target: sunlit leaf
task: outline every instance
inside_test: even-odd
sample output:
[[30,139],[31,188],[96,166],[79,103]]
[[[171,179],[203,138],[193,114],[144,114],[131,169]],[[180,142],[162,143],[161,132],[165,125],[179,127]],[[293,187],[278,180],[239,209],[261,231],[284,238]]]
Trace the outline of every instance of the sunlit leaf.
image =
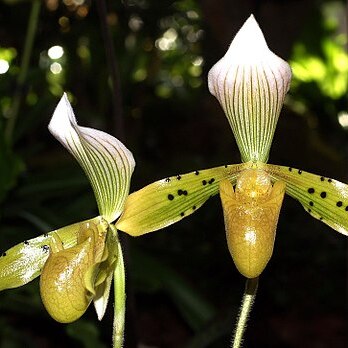
[[227,165],[210,169],[202,170],[197,170],[193,172],[181,175],[172,176],[155,182],[130,195],[127,199],[124,212],[116,224],[117,228],[133,236],[137,236],[160,229],[174,223],[191,214],[201,207],[206,200],[218,193],[220,180],[227,179],[234,183],[238,172],[250,166],[250,162],[245,164]]
[[[0,258],[0,290],[22,286],[40,275],[43,266],[49,255],[49,246],[52,241],[52,234],[58,235],[62,242],[65,248],[73,247],[77,242],[77,238],[80,227],[80,223],[76,223],[71,225],[55,230],[35,238],[20,243],[3,253]],[[96,217],[96,218],[84,221],[82,223],[93,222],[97,224],[101,221],[101,217]]]
[[313,174],[297,169],[290,167],[271,165],[265,165],[265,169],[271,176],[275,180],[283,180],[286,184],[286,193],[300,202],[308,213],[312,216],[318,219],[344,235],[348,235],[348,185],[333,179],[318,175]]
[[90,128],[78,126],[74,113],[65,93],[56,108],[49,125],[50,132],[72,153],[86,173],[92,185],[97,202],[100,214],[109,222],[113,221],[121,214],[125,200],[129,191],[130,180],[135,164],[132,154],[121,142],[112,136],[104,132]]

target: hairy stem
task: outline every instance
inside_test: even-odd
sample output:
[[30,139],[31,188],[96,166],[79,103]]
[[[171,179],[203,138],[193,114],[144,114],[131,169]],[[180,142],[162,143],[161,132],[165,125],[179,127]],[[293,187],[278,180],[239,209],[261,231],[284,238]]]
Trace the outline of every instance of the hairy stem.
[[255,299],[258,286],[258,277],[251,279],[247,278],[246,285],[241,305],[240,310],[239,316],[237,320],[237,323],[233,339],[231,344],[231,348],[238,348],[242,346],[243,335],[247,325],[247,321],[253,304]]
[[126,305],[125,282],[125,272],[122,249],[121,245],[118,241],[118,257],[114,273],[114,312],[113,335],[113,348],[122,348],[124,339],[125,315]]
[[27,30],[22,58],[19,75],[18,76],[16,89],[14,93],[13,100],[8,121],[6,126],[5,133],[5,138],[8,143],[14,142],[12,138],[15,125],[17,119],[20,106],[23,95],[23,90],[27,76],[29,65],[31,55],[35,36],[37,30],[37,26],[40,10],[41,4],[41,0],[34,0],[32,3],[30,15]]

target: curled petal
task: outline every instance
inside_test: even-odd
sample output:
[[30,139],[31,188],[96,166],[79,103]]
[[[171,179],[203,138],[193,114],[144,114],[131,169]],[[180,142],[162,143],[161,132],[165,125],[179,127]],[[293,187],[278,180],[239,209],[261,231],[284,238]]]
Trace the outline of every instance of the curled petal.
[[111,285],[113,278],[115,265],[117,261],[118,255],[118,246],[119,242],[117,236],[117,232],[113,225],[110,225],[110,233],[108,233],[106,241],[106,249],[108,253],[107,259],[102,263],[101,262],[99,272],[97,278],[95,282],[95,295],[93,299],[94,306],[99,320],[102,320],[106,310],[109,298]]
[[213,66],[208,75],[208,83],[210,92],[218,99],[228,119],[240,150],[243,162],[254,161],[267,162],[273,136],[285,96],[289,88],[291,79],[291,69],[287,63],[270,51],[263,35],[252,14],[236,35],[224,57]]
[[135,164],[132,154],[121,142],[114,137],[104,132],[90,128],[78,126],[75,116],[66,94],[64,94],[55,110],[49,125],[49,130],[76,159],[84,170],[92,185],[100,213],[109,223],[118,218],[123,208],[125,200],[129,191],[130,180]]

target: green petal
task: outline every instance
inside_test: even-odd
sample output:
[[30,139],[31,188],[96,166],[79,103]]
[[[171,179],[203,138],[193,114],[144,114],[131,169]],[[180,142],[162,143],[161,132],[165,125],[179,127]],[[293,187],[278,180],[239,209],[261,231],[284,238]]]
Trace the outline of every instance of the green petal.
[[[0,258],[0,290],[18,287],[24,285],[40,275],[43,266],[49,255],[49,246],[52,240],[52,233],[57,234],[63,243],[65,249],[67,248],[75,246],[77,242],[77,238],[81,223],[80,222],[59,229],[21,243],[4,252]],[[84,221],[87,222],[93,222],[97,224],[101,221],[101,217],[96,217],[96,218]]]
[[265,165],[265,169],[271,176],[275,180],[283,180],[286,184],[286,193],[300,202],[306,211],[313,217],[322,221],[337,231],[348,236],[348,185],[332,179],[302,171],[294,168],[272,165]]
[[219,182],[224,179],[228,179],[234,183],[238,172],[251,166],[251,163],[244,164],[228,165],[189,173],[166,178],[155,182],[130,195],[127,199],[124,212],[119,220],[116,224],[117,228],[133,236],[137,236],[160,229],[176,222],[196,211],[210,197],[218,193],[219,187]]
[[49,130],[76,159],[84,170],[92,185],[100,213],[109,223],[118,218],[122,211],[124,203],[129,191],[130,180],[135,164],[132,154],[121,142],[112,136],[104,132],[90,128],[82,127],[78,126],[74,113],[65,93],[56,108],[49,125]]
[[118,240],[115,232],[115,228],[110,224],[110,232],[107,237],[106,244],[106,248],[105,248],[108,252],[107,259],[100,265],[100,269],[95,284],[95,291],[96,293],[93,299],[95,309],[99,320],[102,320],[106,310],[109,298],[111,285],[114,273],[115,263],[117,259],[118,255]]
[[274,133],[283,102],[290,85],[291,77],[291,70],[287,63],[270,51],[263,35],[254,17],[251,15],[234,38],[225,56],[213,66],[208,75],[209,90],[219,101],[227,117],[237,142],[243,162],[254,161],[267,162]]

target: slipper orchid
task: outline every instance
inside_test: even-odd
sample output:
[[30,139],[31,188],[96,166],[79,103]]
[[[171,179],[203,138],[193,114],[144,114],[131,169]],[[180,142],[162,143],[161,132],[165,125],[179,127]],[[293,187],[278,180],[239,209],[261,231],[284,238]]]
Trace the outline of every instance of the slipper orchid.
[[219,101],[226,115],[240,150],[242,163],[222,166],[169,177],[155,182],[132,194],[127,198],[125,208],[122,215],[116,224],[117,228],[133,236],[137,236],[166,227],[193,213],[211,197],[220,192],[222,202],[228,246],[237,269],[245,276],[250,279],[258,277],[267,265],[273,251],[277,223],[283,199],[285,193],[299,201],[308,213],[344,235],[348,235],[348,185],[335,180],[289,167],[267,164],[270,149],[275,129],[285,96],[290,87],[291,75],[290,65],[270,51],[261,30],[252,14],[236,35],[224,57],[211,68],[208,77],[209,90]]
[[112,280],[114,278],[115,305],[113,342],[115,347],[121,347],[123,342],[125,303],[125,278],[122,251],[116,229],[112,223],[121,215],[129,189],[131,177],[135,164],[132,154],[122,143],[112,136],[99,130],[79,126],[77,122],[66,94],[64,94],[56,108],[49,125],[49,130],[75,158],[84,170],[92,186],[99,210],[99,216],[58,229],[19,244],[4,252],[0,258],[0,290],[22,286],[40,275],[40,292],[43,303],[49,314],[58,322],[67,323],[74,321],[81,317],[92,301],[99,320],[103,319],[109,297]]

